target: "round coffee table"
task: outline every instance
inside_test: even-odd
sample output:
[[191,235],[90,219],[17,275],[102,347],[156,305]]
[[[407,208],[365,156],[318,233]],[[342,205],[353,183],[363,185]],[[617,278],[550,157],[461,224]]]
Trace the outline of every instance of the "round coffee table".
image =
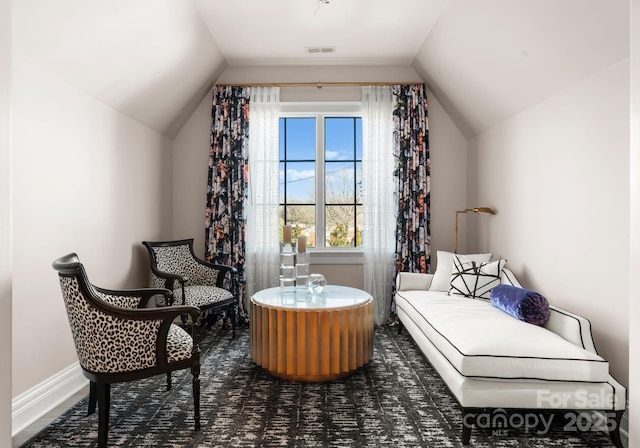
[[371,295],[359,289],[328,284],[320,294],[313,295],[304,289],[293,287],[275,287],[256,292],[250,299],[250,354],[255,363],[269,371],[272,375],[289,380],[309,382],[319,382],[337,379],[348,375],[367,363],[373,355],[374,305]]

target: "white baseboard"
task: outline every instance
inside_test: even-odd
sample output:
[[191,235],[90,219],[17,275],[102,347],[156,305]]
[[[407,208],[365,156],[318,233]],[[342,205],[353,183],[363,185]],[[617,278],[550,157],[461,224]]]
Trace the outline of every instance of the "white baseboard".
[[46,380],[12,399],[12,437],[19,433],[27,427],[82,389],[87,386],[88,380],[82,373],[79,363],[75,363],[52,376]]

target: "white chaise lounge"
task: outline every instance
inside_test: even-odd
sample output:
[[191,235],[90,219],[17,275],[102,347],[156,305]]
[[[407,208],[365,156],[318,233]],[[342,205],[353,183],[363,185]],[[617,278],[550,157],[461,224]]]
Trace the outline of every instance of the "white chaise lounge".
[[[396,309],[400,324],[399,332],[406,329],[444,381],[463,409],[462,442],[466,445],[470,442],[471,430],[479,414],[497,416],[501,413],[531,410],[572,411],[577,416],[586,411],[602,411],[593,415],[600,415],[616,447],[622,448],[619,430],[620,421],[626,405],[626,389],[610,375],[608,362],[598,355],[592,338],[590,322],[585,318],[550,305],[549,319],[542,327],[521,321],[493,306],[489,300],[480,298],[466,298],[443,291],[443,277],[436,271],[437,279],[431,274],[399,273],[396,284]],[[500,283],[520,286],[512,272],[502,268]]]

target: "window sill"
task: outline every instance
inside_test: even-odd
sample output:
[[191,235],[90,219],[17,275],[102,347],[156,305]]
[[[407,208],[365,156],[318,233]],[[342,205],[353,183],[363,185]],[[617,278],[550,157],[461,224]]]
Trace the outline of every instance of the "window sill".
[[364,264],[364,252],[360,249],[346,249],[342,250],[333,248],[331,249],[323,249],[309,250],[310,256],[310,264],[321,265],[336,265],[359,264]]

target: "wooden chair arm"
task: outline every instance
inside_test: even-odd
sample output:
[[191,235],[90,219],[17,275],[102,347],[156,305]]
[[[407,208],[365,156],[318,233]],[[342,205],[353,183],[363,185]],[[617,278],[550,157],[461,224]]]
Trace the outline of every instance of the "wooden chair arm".
[[[151,271],[157,276],[164,279],[173,281],[176,280],[181,283],[185,283],[188,279],[184,276],[179,274],[175,274],[172,272],[161,271],[157,266],[153,265],[151,267]],[[171,289],[170,287],[166,289]]]
[[168,295],[167,293],[168,289],[160,288],[144,288],[121,290],[113,290],[94,286],[95,290],[105,295],[119,297],[137,297],[140,299],[137,305],[137,308],[146,308],[148,305],[151,298],[156,295],[164,295],[165,297],[173,295],[170,290]]
[[[161,320],[172,319],[184,315],[191,315],[196,321],[200,314],[200,310],[197,307],[185,305],[153,308],[137,308],[133,309],[114,305],[97,298],[92,295],[88,295],[93,305],[101,311],[107,314],[126,320]],[[161,294],[167,297],[172,297],[173,293],[167,289],[157,288],[146,288],[147,293],[149,298],[157,294]]]

